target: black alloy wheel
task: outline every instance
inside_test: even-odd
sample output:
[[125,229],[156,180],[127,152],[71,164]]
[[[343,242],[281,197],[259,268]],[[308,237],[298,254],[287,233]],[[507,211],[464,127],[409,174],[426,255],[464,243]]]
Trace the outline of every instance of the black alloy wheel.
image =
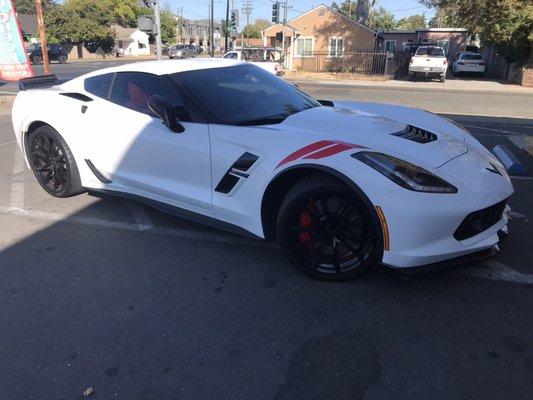
[[343,280],[350,279],[367,271],[375,264],[377,251],[379,244],[373,219],[364,203],[348,188],[337,183],[316,185],[312,190],[304,190],[285,206],[280,213],[284,226],[278,229],[278,238],[285,253],[294,265],[304,272],[316,278],[330,280]]
[[31,167],[37,180],[43,189],[55,197],[69,197],[82,191],[79,173],[74,158],[67,145],[58,133],[52,128],[48,126],[42,126],[31,133],[28,139],[29,149],[28,155]]

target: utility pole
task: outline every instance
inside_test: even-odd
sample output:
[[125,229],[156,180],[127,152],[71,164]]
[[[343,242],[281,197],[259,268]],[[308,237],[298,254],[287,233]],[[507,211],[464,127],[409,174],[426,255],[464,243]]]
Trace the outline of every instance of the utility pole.
[[41,0],[35,0],[37,17],[41,46],[43,63],[44,65],[44,75],[50,75],[51,72],[48,55],[48,48],[47,44],[45,28],[43,12]]
[[228,50],[228,46],[229,26],[229,9],[230,5],[229,0],[227,0],[226,9],[225,29],[225,33],[224,31],[225,37],[225,42],[224,51],[227,52]]
[[243,0],[242,3],[242,13],[247,16],[246,17],[246,27],[248,27],[246,32],[247,46],[249,46],[249,24],[250,16],[253,10],[253,0]]
[[285,51],[285,26],[287,22],[287,17],[288,1],[286,0],[284,3],[284,12],[282,28],[282,59],[283,67],[285,67],[285,62],[286,58]]
[[210,31],[211,53],[211,57],[214,57],[214,0],[211,0],[210,15]]
[[162,58],[162,49],[161,30],[160,9],[159,0],[154,0],[154,13],[156,28],[156,56],[157,60],[161,60]]

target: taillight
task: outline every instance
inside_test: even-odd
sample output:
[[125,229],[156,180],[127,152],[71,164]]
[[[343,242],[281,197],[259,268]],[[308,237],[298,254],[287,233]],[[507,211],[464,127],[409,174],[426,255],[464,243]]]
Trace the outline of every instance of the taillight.
[[412,57],[410,60],[410,64],[413,64],[414,59]]
[[457,62],[459,63],[457,64],[461,65],[465,65],[465,62],[461,60]]
[[447,64],[447,60],[446,57],[443,61],[443,65],[446,65]]
[[483,61],[478,63],[480,64],[478,65],[485,65],[485,62]]

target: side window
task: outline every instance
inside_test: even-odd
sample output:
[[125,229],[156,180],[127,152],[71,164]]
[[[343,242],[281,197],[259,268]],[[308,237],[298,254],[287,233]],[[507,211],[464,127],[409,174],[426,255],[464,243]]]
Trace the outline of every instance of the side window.
[[85,79],[84,84],[84,89],[88,92],[100,98],[107,99],[112,82],[114,73],[109,73],[107,74],[99,75],[95,76]]
[[117,104],[136,111],[155,117],[157,116],[148,108],[148,101],[151,96],[156,95],[162,96],[170,100],[173,107],[177,112],[181,120],[189,121],[190,119],[185,110],[182,99],[173,87],[173,84],[167,76],[160,76],[152,74],[139,72],[121,72],[116,74],[111,94],[110,101]]
[[237,58],[237,54],[233,52],[227,54],[222,58],[229,59],[235,59]]

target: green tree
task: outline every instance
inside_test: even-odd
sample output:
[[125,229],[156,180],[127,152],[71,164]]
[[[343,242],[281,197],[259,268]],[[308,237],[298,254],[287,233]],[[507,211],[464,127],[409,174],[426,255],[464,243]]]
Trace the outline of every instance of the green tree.
[[115,23],[124,27],[137,27],[137,18],[144,13],[149,12],[145,7],[141,7],[138,0],[101,0],[104,4],[112,13],[112,17]]
[[441,21],[444,26],[466,27],[471,35],[478,35],[483,43],[493,43],[509,62],[524,60],[529,56],[533,40],[533,5],[530,0],[471,0],[467,1],[455,0],[418,0],[424,5],[436,8],[441,15]]
[[48,37],[51,42],[55,42],[79,44],[83,44],[90,49],[94,50],[99,46],[105,49],[111,48],[114,42],[114,34],[110,27],[113,22],[113,14],[107,5],[100,0],[66,0],[64,4],[49,9],[45,16]]
[[270,26],[271,24],[268,20],[264,19],[258,19],[252,24],[246,25],[242,31],[242,34],[244,37],[255,38],[257,39],[262,37],[262,31]]
[[170,11],[169,7],[165,7],[160,13],[161,21],[161,38],[162,42],[167,43],[173,43],[176,41],[178,21],[171,11]]
[[401,30],[411,31],[416,29],[427,28],[427,24],[425,16],[426,15],[420,14],[418,15],[413,15],[406,17],[400,19],[397,23],[396,29]]
[[332,4],[331,7],[338,12],[365,25],[369,24],[370,11],[375,4],[377,0],[343,0],[339,5],[335,0]]
[[382,7],[379,7],[379,9],[372,12],[370,16],[370,21],[369,25],[371,29],[385,31],[393,30],[397,27],[397,22],[393,14]]
[[[22,14],[36,14],[35,4],[35,0],[12,0],[14,6],[17,13]],[[51,7],[55,5],[55,0],[42,0],[43,10],[47,10]]]

